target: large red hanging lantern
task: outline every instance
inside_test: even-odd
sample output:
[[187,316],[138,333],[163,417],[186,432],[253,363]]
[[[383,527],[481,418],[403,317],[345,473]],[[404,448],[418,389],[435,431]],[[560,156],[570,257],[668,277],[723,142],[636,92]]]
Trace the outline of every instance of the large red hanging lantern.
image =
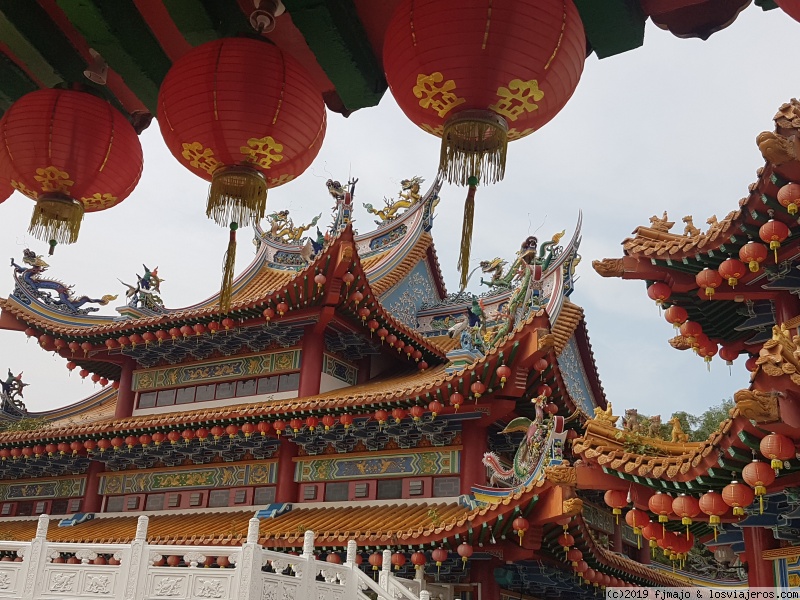
[[537,131],[561,110],[576,88],[582,71],[586,53],[586,42],[580,15],[571,0],[403,0],[395,11],[384,37],[383,59],[387,79],[397,103],[409,119],[426,131],[442,138],[439,173],[451,183],[470,186],[464,216],[459,266],[464,287],[468,271],[475,193],[478,183],[494,183],[504,177],[507,143]]
[[686,320],[680,327],[680,331],[681,335],[687,339],[693,346],[698,336],[702,334],[702,327],[699,323],[692,321]]
[[772,219],[760,227],[759,232],[759,236],[764,242],[769,244],[770,250],[773,250],[775,263],[778,263],[778,250],[783,242],[790,236],[790,230],[783,222]]
[[665,534],[664,526],[652,521],[642,528],[642,536],[648,540],[651,551],[651,554],[655,552],[655,548],[658,547],[658,540]]
[[647,288],[647,294],[649,298],[655,301],[658,306],[660,306],[671,297],[672,289],[666,283],[660,282],[655,282]]
[[747,267],[741,260],[734,258],[728,258],[719,265],[718,272],[720,276],[727,280],[728,284],[731,288],[735,288],[741,278],[744,277],[747,271]]
[[738,351],[730,347],[726,346],[722,346],[719,351],[719,357],[725,360],[727,365],[731,366],[738,357],[739,353]]
[[473,546],[466,542],[462,542],[457,548],[457,552],[461,558],[463,564],[465,567],[467,562],[474,552]]
[[714,538],[716,542],[717,537],[718,527],[721,522],[721,516],[727,512],[728,508],[727,504],[723,500],[722,495],[714,491],[710,491],[699,497],[699,507],[701,511],[709,517],[709,523],[714,530]]
[[628,511],[625,517],[626,522],[632,529],[637,538],[637,544],[638,548],[641,548],[641,541],[642,529],[652,522],[646,512],[635,508],[633,508]]
[[733,508],[733,514],[736,516],[744,516],[744,508],[751,505],[755,496],[754,491],[746,485],[732,480],[722,491],[722,496],[725,503],[729,506]]
[[[800,202],[800,184],[796,183],[789,183],[779,188],[777,195],[777,199],[782,206],[786,207],[789,214],[793,216],[798,212],[798,202]],[[800,9],[797,10],[800,14]]]
[[763,498],[767,492],[767,487],[773,483],[776,477],[774,470],[766,463],[758,460],[754,460],[742,469],[742,477],[747,484],[752,487],[755,495],[759,500],[760,514],[763,514]]
[[693,497],[682,494],[673,500],[672,508],[674,513],[679,517],[681,517],[682,524],[686,526],[686,532],[687,540],[689,535],[689,527],[692,523],[692,519],[698,515],[701,511],[698,500]]
[[676,328],[678,328],[688,320],[688,314],[685,309],[677,305],[673,305],[666,309],[664,316],[667,322],[671,324]]
[[760,265],[766,258],[768,254],[768,249],[763,244],[756,242],[749,242],[739,249],[739,258],[743,261],[748,264],[749,270],[754,273],[760,271]]
[[612,511],[616,519],[616,523],[619,523],[619,515],[622,514],[622,509],[628,505],[627,492],[623,490],[607,490],[604,495],[604,500],[607,505],[612,508]]
[[563,547],[565,554],[569,552],[570,547],[574,545],[575,541],[574,537],[566,531],[559,536],[557,541],[559,545]]
[[709,299],[714,295],[715,289],[722,284],[722,276],[715,270],[706,268],[696,274],[695,279],[698,286],[704,290],[705,296]]
[[10,179],[13,187],[37,202],[28,233],[51,244],[51,253],[57,243],[74,243],[77,239],[84,214],[107,209],[123,201],[133,190],[139,180],[143,165],[142,149],[136,132],[124,116],[107,102],[87,92],[58,89],[43,89],[27,94],[15,102],[0,121],[1,153],[6,156],[0,160],[5,171],[0,177]]
[[298,62],[267,41],[241,38],[228,38],[208,42],[196,47],[174,63],[161,84],[158,101],[158,122],[165,141],[173,155],[191,172],[211,182],[206,212],[207,216],[222,226],[230,226],[231,233],[220,301],[223,312],[229,308],[237,227],[257,223],[265,214],[267,189],[287,182],[304,172],[320,150],[326,127],[326,114],[322,98],[309,76]]
[[669,517],[673,512],[673,498],[669,494],[665,494],[661,492],[657,492],[649,498],[648,503],[649,510],[658,516],[659,523],[664,523],[669,521]]
[[512,523],[512,528],[517,534],[519,538],[519,545],[522,546],[522,540],[524,536],[526,531],[529,529],[530,525],[529,521],[523,517],[516,517]]
[[770,433],[761,440],[759,448],[762,455],[771,461],[771,467],[775,470],[776,476],[783,465],[784,461],[794,458],[796,453],[795,445],[792,439],[782,434]]
[[797,3],[797,0],[775,0],[775,2],[780,8],[794,19],[800,23],[800,4]]

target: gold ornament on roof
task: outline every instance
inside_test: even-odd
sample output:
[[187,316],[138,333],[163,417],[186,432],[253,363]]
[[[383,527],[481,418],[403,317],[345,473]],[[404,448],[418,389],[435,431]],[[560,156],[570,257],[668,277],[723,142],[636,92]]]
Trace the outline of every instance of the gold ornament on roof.
[[287,244],[296,244],[300,243],[306,231],[315,226],[321,217],[321,213],[312,219],[309,224],[295,227],[287,209],[267,215],[266,219],[270,224],[270,228],[266,235],[272,238]]
[[[371,203],[362,204],[368,213],[376,215],[379,219],[374,222],[379,225],[398,218],[398,211],[409,208],[416,205],[422,200],[421,185],[425,180],[420,177],[416,176],[409,179],[400,180],[401,190],[396,200],[384,198],[384,209],[375,209]],[[438,200],[434,203],[434,207],[438,204]]]
[[685,224],[683,235],[689,237],[693,237],[701,235],[701,230],[694,226],[693,221],[693,215],[688,215],[684,216],[682,220]]
[[651,225],[650,228],[655,231],[664,232],[669,232],[675,223],[670,221],[669,222],[667,211],[664,211],[663,216],[660,218],[655,215],[651,216],[649,220]]
[[593,421],[597,422],[600,424],[606,425],[610,427],[615,427],[619,417],[614,415],[613,414],[612,402],[608,402],[605,410],[598,406],[594,410],[594,417]]

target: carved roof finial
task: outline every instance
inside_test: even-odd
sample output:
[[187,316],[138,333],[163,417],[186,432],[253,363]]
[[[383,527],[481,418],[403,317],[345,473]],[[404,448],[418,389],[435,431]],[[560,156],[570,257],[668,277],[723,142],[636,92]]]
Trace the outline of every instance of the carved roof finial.
[[664,211],[663,215],[660,219],[655,215],[651,216],[649,220],[651,224],[651,229],[662,232],[669,232],[675,223],[669,221],[667,211]]

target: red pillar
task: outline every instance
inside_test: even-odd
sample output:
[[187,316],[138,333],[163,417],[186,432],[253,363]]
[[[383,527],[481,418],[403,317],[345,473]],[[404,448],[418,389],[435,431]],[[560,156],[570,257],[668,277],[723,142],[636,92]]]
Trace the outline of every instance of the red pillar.
[[298,485],[295,480],[295,464],[292,459],[297,456],[298,445],[281,436],[278,460],[277,487],[276,492],[276,503],[294,503],[298,501]]
[[621,553],[623,552],[623,547],[622,526],[620,522],[616,522],[614,526],[613,538],[612,543],[612,549],[614,552]]
[[102,497],[99,493],[100,474],[104,472],[104,463],[95,460],[91,460],[86,473],[86,483],[83,501],[81,508],[81,512],[88,513],[97,513],[101,511],[102,507]]
[[462,426],[461,475],[461,494],[470,494],[472,485],[486,485],[486,469],[482,461],[488,446],[487,430],[485,426],[476,421],[464,421]]
[[302,340],[301,367],[298,397],[303,397],[312,396],[318,394],[320,390],[324,344],[324,333],[314,331],[315,327],[311,325],[305,328]]
[[644,565],[648,565],[651,564],[651,550],[649,546],[649,541],[642,537],[641,542],[642,543],[641,547],[638,551],[638,562]]
[[135,394],[132,388],[133,384],[133,372],[135,365],[134,359],[128,359],[121,365],[121,374],[119,382],[118,394],[115,412],[115,418],[119,419],[131,417],[134,407]]
[[778,543],[769,529],[761,527],[742,527],[745,546],[745,551],[748,567],[748,586],[752,588],[757,587],[775,587],[773,566],[772,561],[762,559],[762,551],[778,547]]
[[[470,569],[471,573],[470,578],[472,583],[479,583],[481,586],[481,596],[482,600],[501,600],[501,589],[494,576],[494,570],[499,564],[497,560],[494,559],[490,560],[470,560]],[[476,592],[473,597],[478,597]]]
[[796,295],[792,294],[788,291],[780,291],[774,302],[775,306],[776,320],[778,325],[786,322],[796,316],[800,315],[800,298]]
[[360,360],[358,365],[357,384],[363,384],[368,382],[370,377],[371,363],[370,356],[365,356]]

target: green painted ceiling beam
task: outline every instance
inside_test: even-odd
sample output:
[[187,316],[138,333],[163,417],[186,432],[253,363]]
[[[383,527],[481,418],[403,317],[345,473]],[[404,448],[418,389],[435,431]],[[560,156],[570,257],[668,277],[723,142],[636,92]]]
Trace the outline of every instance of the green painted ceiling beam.
[[193,46],[197,46],[201,44],[219,38],[212,17],[207,11],[201,0],[162,0],[173,21],[187,42]]
[[18,98],[25,94],[38,89],[37,84],[28,77],[26,73],[19,68],[13,61],[4,54],[0,53],[0,82],[2,82],[2,91],[3,97],[0,106],[4,112]]
[[159,87],[171,64],[168,58],[133,3],[108,0],[56,0],[58,5],[92,48],[96,50],[135,92],[151,113],[155,114]]
[[642,46],[644,41],[645,17],[637,0],[575,0],[575,4],[580,13],[587,38],[597,56],[601,59],[628,51]]
[[316,56],[318,62],[334,85],[339,96],[347,109],[351,111],[378,104],[387,87],[382,68],[372,50],[366,34],[351,0],[285,0],[284,4],[291,15],[294,23],[305,37],[307,43]]
[[46,86],[51,87],[64,83],[64,79],[30,41],[21,33],[14,26],[0,9],[0,38],[17,58],[24,62],[29,72]]

